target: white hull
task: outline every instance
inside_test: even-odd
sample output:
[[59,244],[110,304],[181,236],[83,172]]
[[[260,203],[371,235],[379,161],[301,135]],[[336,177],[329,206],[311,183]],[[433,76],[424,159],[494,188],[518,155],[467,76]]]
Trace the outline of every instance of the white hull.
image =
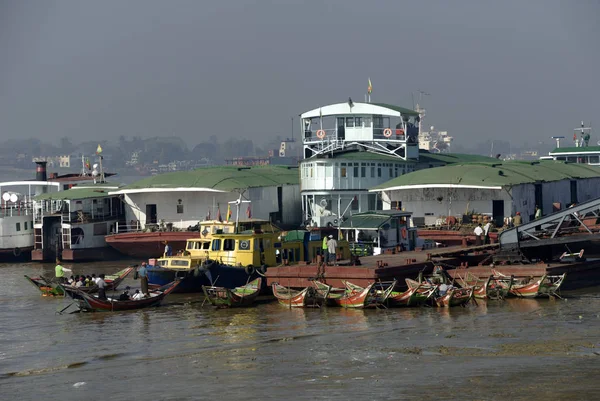
[[33,223],[33,217],[30,213],[26,215],[0,216],[0,251],[6,252],[10,251],[14,251],[18,254],[20,250],[32,248],[34,244]]

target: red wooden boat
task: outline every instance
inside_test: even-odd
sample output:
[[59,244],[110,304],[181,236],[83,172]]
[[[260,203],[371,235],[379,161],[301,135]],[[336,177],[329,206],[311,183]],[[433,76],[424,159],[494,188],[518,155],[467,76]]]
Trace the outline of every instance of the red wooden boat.
[[447,290],[444,294],[438,295],[434,294],[432,298],[434,305],[440,307],[446,307],[463,306],[467,304],[473,297],[473,287],[462,288],[452,287]]
[[100,311],[120,311],[133,310],[157,306],[162,302],[165,297],[169,294],[179,285],[180,281],[177,280],[151,292],[149,297],[136,300],[126,300],[122,301],[114,298],[108,298],[105,300],[99,299],[97,295],[90,294],[80,291],[76,293],[82,299],[78,299],[79,307],[81,311],[89,311],[93,312]]
[[428,281],[419,281],[408,279],[405,280],[409,288],[420,288],[429,290],[433,289],[435,290],[433,294],[429,299],[432,305],[441,307],[464,306],[472,299],[474,294],[473,287],[458,288],[452,285],[444,284],[433,284]]
[[505,277],[491,274],[487,279],[481,279],[468,272],[465,278],[455,273],[456,280],[460,283],[462,287],[473,287],[475,298],[499,300],[507,297],[514,283],[514,277]]
[[277,283],[272,283],[272,290],[273,294],[277,299],[280,304],[289,308],[296,307],[320,307],[324,302],[329,291],[326,289],[324,294],[317,292],[314,287],[307,287],[300,290],[296,290],[282,286]]
[[[517,297],[527,298],[559,296],[558,291],[563,282],[566,277],[566,273],[559,275],[543,275],[537,278],[532,276],[520,278],[516,278],[514,283],[510,291],[510,294]],[[503,277],[510,277],[495,270],[492,270],[493,274]]]
[[435,287],[428,286],[424,287],[420,284],[413,287],[409,285],[407,291],[392,291],[386,302],[387,306],[391,307],[406,306],[417,306],[422,305],[428,301],[435,291]]
[[326,297],[328,305],[339,306],[346,308],[360,308],[360,309],[377,306],[377,304],[369,304],[369,296],[374,283],[372,283],[360,291],[354,290],[347,288],[334,288],[318,281],[314,281],[315,286],[320,293],[323,294],[327,291],[327,295]]

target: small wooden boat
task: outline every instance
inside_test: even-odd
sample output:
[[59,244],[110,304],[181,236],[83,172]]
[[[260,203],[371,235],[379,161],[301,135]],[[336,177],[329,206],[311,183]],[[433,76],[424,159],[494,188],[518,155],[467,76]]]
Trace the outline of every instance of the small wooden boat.
[[[563,282],[566,277],[566,273],[559,275],[543,275],[537,278],[532,276],[521,278],[516,278],[515,281],[510,290],[510,295],[523,298],[547,297],[558,296],[558,291]],[[503,277],[509,277],[499,272],[494,270],[493,273]]]
[[463,306],[467,304],[473,297],[473,287],[460,288],[456,287],[450,287],[444,294],[439,294],[439,287],[438,288],[438,293],[434,293],[432,300],[434,305],[440,307],[446,307]]
[[458,283],[460,283],[462,287],[467,287],[472,286],[474,290],[474,298],[498,300],[506,298],[509,294],[515,280],[513,276],[506,277],[492,274],[488,278],[484,280],[477,277],[468,272],[465,278],[458,275],[455,276]]
[[406,279],[406,282],[409,288],[422,288],[422,290],[434,290],[433,295],[429,298],[429,302],[434,306],[443,307],[464,306],[473,298],[474,292],[473,287],[458,288],[453,285],[443,284],[433,284],[428,281],[418,281],[410,279]]
[[320,293],[316,291],[315,287],[307,287],[301,290],[296,290],[282,286],[277,283],[272,283],[272,290],[273,294],[277,299],[280,304],[289,308],[296,307],[318,307],[322,306],[326,298],[328,291],[326,292],[324,296]]
[[[98,291],[97,286],[83,287],[78,287],[64,283],[59,287],[59,283],[54,280],[42,276],[36,277],[30,277],[25,275],[26,279],[35,286],[36,286],[43,296],[65,296],[64,288],[73,290],[77,289],[83,292],[93,293]],[[135,268],[135,266],[130,266],[113,274],[105,276],[106,288],[107,291],[116,290],[117,288],[124,280]]]
[[327,305],[334,306],[340,306],[346,308],[360,308],[360,309],[377,306],[377,304],[369,304],[371,290],[374,284],[370,284],[368,287],[364,288],[359,287],[354,290],[347,288],[334,288],[326,284],[316,281],[314,281],[315,286],[320,293],[323,294],[327,291],[326,299],[327,301]]
[[431,286],[423,286],[418,282],[417,285],[413,287],[407,284],[409,288],[405,291],[392,291],[387,300],[387,306],[391,307],[408,306],[417,306],[425,304],[435,291],[435,287]]
[[149,297],[144,298],[137,300],[119,300],[116,298],[99,299],[97,295],[89,294],[85,292],[79,291],[77,301],[81,311],[97,312],[102,311],[123,311],[140,309],[158,306],[164,299],[170,293],[179,285],[180,280],[177,280],[149,293]]
[[36,277],[32,277],[24,275],[25,279],[37,288],[41,292],[42,296],[64,296],[64,291],[60,288],[57,287],[57,284],[46,278],[42,276]]
[[[397,281],[395,280],[391,282],[377,282],[373,284],[372,289],[367,299],[367,307],[373,307],[384,306],[387,300],[393,291],[396,285]],[[357,293],[361,292],[364,288],[347,281],[343,281],[344,284],[349,291],[353,293]]]
[[245,285],[231,289],[222,287],[208,286],[201,286],[206,298],[212,305],[223,308],[234,307],[240,307],[252,305],[260,293],[262,280],[260,277]]

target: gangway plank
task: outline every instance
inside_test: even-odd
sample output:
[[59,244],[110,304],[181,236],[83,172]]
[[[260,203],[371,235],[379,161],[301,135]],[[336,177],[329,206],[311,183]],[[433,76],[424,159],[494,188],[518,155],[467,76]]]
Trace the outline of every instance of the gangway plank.
[[503,231],[499,236],[500,248],[524,248],[557,245],[580,242],[593,241],[600,241],[600,207],[600,198],[591,200],[548,215],[541,218]]

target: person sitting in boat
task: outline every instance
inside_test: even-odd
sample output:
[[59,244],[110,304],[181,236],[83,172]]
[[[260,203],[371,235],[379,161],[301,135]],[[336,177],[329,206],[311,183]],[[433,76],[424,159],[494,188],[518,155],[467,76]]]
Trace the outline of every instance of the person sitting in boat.
[[139,289],[136,289],[135,293],[132,295],[131,299],[134,300],[139,300],[144,298],[144,296],[140,291]]
[[71,285],[75,285],[76,283],[75,277],[72,275],[71,275],[68,280],[68,284]]
[[85,277],[86,276],[81,275],[75,285],[77,287],[84,287],[86,286]]
[[86,275],[88,276],[85,276],[85,285],[86,287],[90,287],[94,285],[94,281],[93,283],[92,278],[90,275]]
[[104,280],[105,276],[104,274],[100,274],[98,279],[96,283],[99,289],[98,292],[98,298],[102,300],[106,300],[107,299],[106,294],[106,283]]
[[449,290],[453,288],[453,286],[451,285],[445,284],[443,283],[438,286],[438,290],[439,296],[444,296]]
[[131,287],[127,286],[124,292],[121,294],[120,295],[118,300],[121,301],[125,301],[130,300],[129,290],[130,288]]
[[91,276],[91,279],[92,285],[96,285],[97,284],[98,276],[97,278],[94,272]]

